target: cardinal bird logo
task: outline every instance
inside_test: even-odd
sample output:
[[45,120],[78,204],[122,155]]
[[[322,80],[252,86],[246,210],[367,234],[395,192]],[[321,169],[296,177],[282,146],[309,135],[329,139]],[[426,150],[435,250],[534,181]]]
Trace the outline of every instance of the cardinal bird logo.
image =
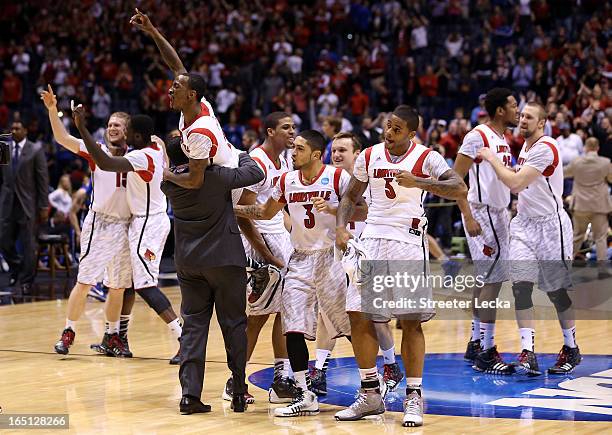
[[146,250],[144,254],[144,257],[149,261],[155,261],[156,257],[156,256],[151,250],[147,249]]
[[487,245],[484,245],[483,250],[484,255],[491,257],[494,253],[495,252],[494,248],[491,247]]

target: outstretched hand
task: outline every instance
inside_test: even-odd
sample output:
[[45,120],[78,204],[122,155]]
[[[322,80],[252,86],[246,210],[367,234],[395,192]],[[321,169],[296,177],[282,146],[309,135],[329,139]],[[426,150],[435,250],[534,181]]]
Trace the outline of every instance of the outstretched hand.
[[77,128],[77,129],[81,130],[82,128],[86,127],[85,114],[85,110],[84,105],[80,104],[72,109],[72,113],[73,119]]
[[130,20],[130,24],[131,24],[143,32],[151,34],[155,31],[155,28],[146,14],[143,13],[136,8],[135,10],[136,14],[132,16]]
[[57,108],[57,100],[52,88],[49,83],[46,91],[42,91],[40,95],[43,102],[48,111],[54,108]]

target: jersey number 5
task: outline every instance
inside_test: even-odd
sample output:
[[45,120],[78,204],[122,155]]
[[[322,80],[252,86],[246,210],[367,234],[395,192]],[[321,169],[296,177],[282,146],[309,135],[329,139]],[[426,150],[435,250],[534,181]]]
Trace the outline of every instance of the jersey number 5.
[[116,173],[116,187],[118,188],[123,187],[125,188],[127,184],[127,173]]
[[384,178],[385,182],[385,192],[386,196],[390,199],[392,199],[396,198],[396,194],[391,183],[393,180],[393,178]]
[[304,225],[307,229],[311,229],[314,228],[315,224],[315,217],[313,213],[312,212],[313,204],[307,204],[302,206],[306,209],[306,217],[304,220]]

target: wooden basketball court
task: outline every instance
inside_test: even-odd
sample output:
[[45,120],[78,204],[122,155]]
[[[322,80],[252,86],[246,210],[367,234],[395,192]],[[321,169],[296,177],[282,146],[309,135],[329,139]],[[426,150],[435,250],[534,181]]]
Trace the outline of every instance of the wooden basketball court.
[[[177,412],[181,393],[178,380],[178,367],[169,365],[168,360],[178,348],[166,327],[152,310],[137,297],[129,335],[134,359],[116,359],[93,354],[88,345],[99,340],[103,333],[103,303],[88,301],[86,312],[77,325],[76,340],[70,354],[65,357],[55,354],[52,348],[63,328],[66,300],[58,300],[0,307],[0,406],[4,413],[69,414],[71,433],[137,433],[141,434],[166,433],[264,433],[268,434],[311,433],[479,433],[499,434],[572,433],[588,434],[603,433],[610,430],[610,422],[458,417],[426,414],[425,427],[412,429],[401,427],[401,412],[386,412],[382,417],[360,422],[336,422],[332,416],[340,407],[322,404],[320,416],[290,419],[274,418],[267,400],[267,392],[254,386],[249,387],[257,401],[243,414],[234,414],[220,397],[229,372],[225,363],[225,352],[219,328],[214,318],[209,341],[203,401],[212,405],[213,413],[182,416]],[[463,352],[470,332],[469,321],[433,321],[425,325],[428,353]],[[583,355],[612,353],[612,321],[578,321],[578,339]],[[560,347],[561,336],[557,321],[548,320],[537,323],[537,352],[557,353]],[[270,321],[262,333],[251,364],[247,368],[248,374],[271,366]],[[520,345],[514,321],[499,321],[496,340],[502,350],[516,352]],[[352,356],[350,344],[340,339],[332,357]],[[178,312],[180,294],[177,287],[164,289]],[[400,331],[396,330],[396,343],[399,343]],[[315,351],[311,345],[311,359]],[[21,428],[13,433],[24,433]]]

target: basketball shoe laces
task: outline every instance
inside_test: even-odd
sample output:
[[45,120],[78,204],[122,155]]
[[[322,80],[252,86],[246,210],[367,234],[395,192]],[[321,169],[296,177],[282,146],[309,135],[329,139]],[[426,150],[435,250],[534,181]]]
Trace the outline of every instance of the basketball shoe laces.
[[560,367],[564,364],[568,362],[568,354],[566,346],[563,346],[558,355],[556,366]]
[[360,390],[356,400],[351,404],[349,408],[355,411],[358,411],[361,406],[363,406],[367,405],[367,393],[365,390],[361,389]]
[[519,363],[523,363],[528,361],[528,352],[527,350],[523,350],[520,355],[519,354],[518,361]]
[[297,392],[291,403],[290,407],[292,411],[293,412],[297,412],[301,411],[302,407],[303,406],[299,403],[304,400],[304,395],[305,391],[300,388]]
[[394,373],[390,364],[385,364],[384,367],[383,379],[388,380],[393,380]]
[[109,341],[109,347],[112,348],[116,347],[117,348],[122,352],[126,349],[123,342],[119,336],[118,334],[112,334]]
[[412,415],[420,415],[421,411],[420,406],[420,397],[417,392],[412,392],[406,399],[405,413]]

